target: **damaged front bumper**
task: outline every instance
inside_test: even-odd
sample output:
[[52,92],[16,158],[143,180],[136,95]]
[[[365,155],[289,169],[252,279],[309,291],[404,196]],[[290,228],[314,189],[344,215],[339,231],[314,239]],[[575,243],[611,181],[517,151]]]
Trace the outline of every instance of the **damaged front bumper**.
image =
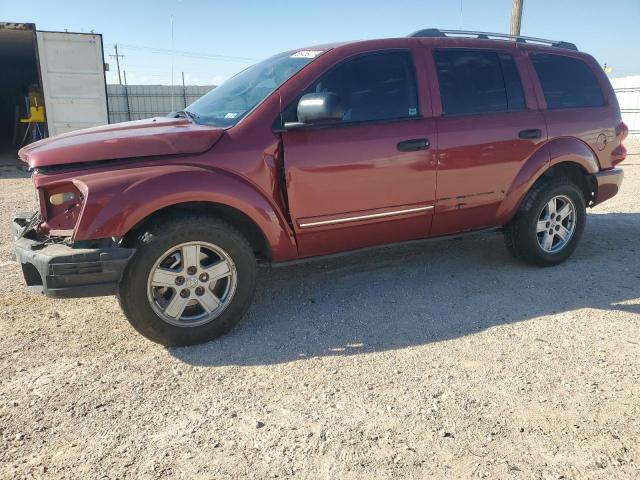
[[125,267],[135,250],[114,245],[103,248],[80,248],[62,243],[55,243],[50,238],[41,239],[36,236],[32,219],[34,215],[17,215],[12,222],[12,231],[15,240],[14,247],[17,260],[21,265],[27,286],[35,292],[58,298],[101,296],[116,294],[119,282]]

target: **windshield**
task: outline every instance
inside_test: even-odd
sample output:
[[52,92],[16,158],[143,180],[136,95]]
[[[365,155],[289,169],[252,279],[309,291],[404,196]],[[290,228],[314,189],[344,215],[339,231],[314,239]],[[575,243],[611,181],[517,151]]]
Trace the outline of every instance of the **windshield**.
[[234,125],[287,80],[324,52],[320,50],[302,50],[295,52],[289,52],[277,55],[254,65],[239,73],[212,90],[189,106],[186,111],[194,115],[199,123],[223,127],[229,127]]

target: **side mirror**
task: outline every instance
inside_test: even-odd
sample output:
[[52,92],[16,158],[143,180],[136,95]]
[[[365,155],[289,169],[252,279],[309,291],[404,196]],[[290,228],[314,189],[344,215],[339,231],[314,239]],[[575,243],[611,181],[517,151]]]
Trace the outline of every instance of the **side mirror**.
[[319,93],[310,93],[302,96],[297,105],[297,110],[298,122],[285,124],[285,128],[292,128],[315,124],[342,120],[344,113],[344,109],[341,101],[338,95],[332,92],[323,92]]

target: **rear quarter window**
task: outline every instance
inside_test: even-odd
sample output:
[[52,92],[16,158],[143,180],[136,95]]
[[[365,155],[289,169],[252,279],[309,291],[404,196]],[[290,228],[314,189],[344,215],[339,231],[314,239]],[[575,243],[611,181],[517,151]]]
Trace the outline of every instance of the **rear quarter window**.
[[576,58],[553,54],[532,54],[530,57],[539,78],[544,94],[548,109],[595,107],[604,105],[604,97],[597,79],[592,70],[584,61]]

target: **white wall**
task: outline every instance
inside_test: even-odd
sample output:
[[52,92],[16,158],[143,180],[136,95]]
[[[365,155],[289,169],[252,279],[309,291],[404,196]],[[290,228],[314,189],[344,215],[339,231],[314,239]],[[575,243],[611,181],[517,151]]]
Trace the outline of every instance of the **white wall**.
[[626,76],[628,77],[612,78],[610,80],[616,93],[622,114],[623,120],[630,130],[630,137],[640,138],[640,76]]

